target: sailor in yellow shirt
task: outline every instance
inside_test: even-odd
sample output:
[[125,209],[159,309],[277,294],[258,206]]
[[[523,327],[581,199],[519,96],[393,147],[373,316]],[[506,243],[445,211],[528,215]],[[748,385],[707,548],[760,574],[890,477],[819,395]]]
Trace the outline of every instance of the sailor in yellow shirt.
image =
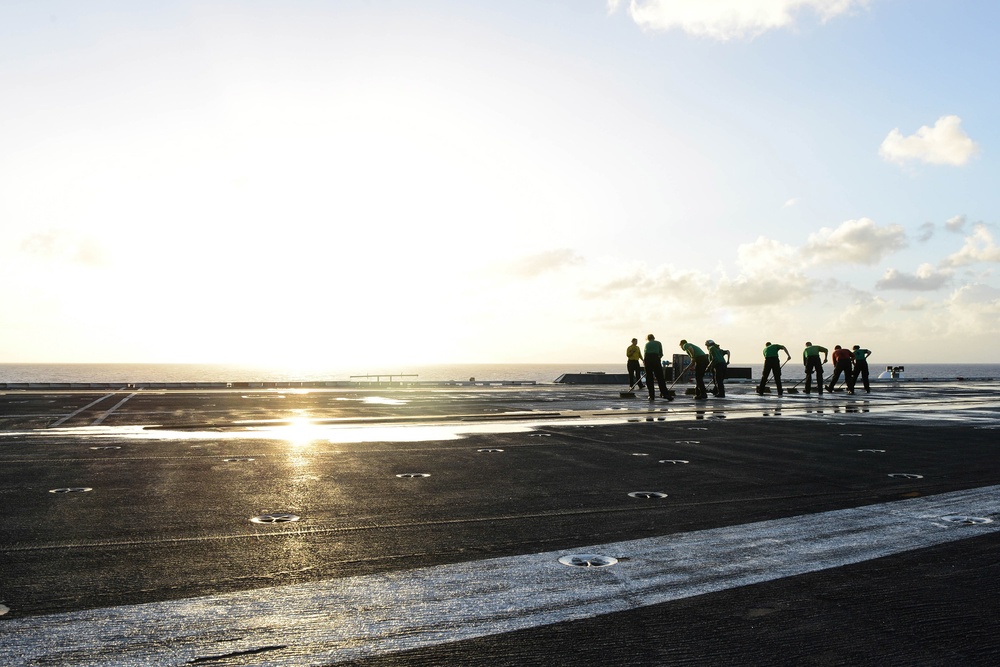
[[627,363],[627,367],[629,378],[630,387],[638,386],[639,390],[645,387],[641,381],[642,375],[642,368],[640,363],[643,359],[642,352],[637,343],[637,338],[632,338],[630,346],[626,349]]

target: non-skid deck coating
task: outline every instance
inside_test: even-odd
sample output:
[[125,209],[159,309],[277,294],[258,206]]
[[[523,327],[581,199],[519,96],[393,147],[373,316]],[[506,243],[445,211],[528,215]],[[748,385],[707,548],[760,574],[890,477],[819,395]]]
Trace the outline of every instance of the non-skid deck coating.
[[[620,398],[616,387],[494,387],[237,391],[230,390],[10,391],[0,393],[0,648],[0,665],[635,664],[995,664],[999,655],[1000,406],[992,383],[876,385],[871,394],[756,396],[748,385],[731,387],[729,398],[698,403],[682,394],[673,402]],[[574,554],[618,559],[612,566],[583,568],[562,565],[558,557]],[[254,523],[266,516],[297,516],[296,522]]]

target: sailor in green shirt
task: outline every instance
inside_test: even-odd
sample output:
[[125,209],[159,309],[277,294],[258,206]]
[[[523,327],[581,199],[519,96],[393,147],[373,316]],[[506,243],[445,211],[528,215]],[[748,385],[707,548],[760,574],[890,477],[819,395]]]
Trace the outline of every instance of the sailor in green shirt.
[[[828,358],[828,349],[819,345],[815,345],[807,341],[803,353],[803,361],[805,368],[805,393],[811,393],[811,384],[813,373],[815,370],[817,386],[817,392],[821,397],[823,390],[823,368],[822,364],[827,362]],[[818,358],[821,352],[823,355],[823,359]]]
[[853,345],[853,352],[855,359],[853,382],[856,385],[859,374],[862,378],[864,388],[866,393],[870,393],[869,375],[869,369],[867,359],[871,354],[870,350],[862,348],[858,345]]
[[654,334],[648,334],[644,350],[644,359],[646,379],[646,383],[649,394],[649,400],[655,400],[654,378],[660,389],[660,397],[668,400],[672,400],[665,383],[664,373],[662,363],[663,349],[661,343],[655,340]]
[[730,351],[722,349],[714,340],[710,339],[705,342],[708,352],[711,359],[709,367],[713,374],[715,386],[712,393],[717,397],[721,398],[725,397],[725,388],[724,384],[726,377],[726,370],[729,364],[730,356]]
[[692,360],[692,363],[695,367],[695,373],[696,389],[695,400],[707,400],[707,391],[704,382],[704,375],[709,363],[709,355],[705,353],[702,349],[692,343],[688,343],[687,339],[682,339],[679,344],[682,350],[684,350]]
[[781,368],[782,364],[779,361],[779,352],[784,351],[786,355],[786,362],[792,358],[786,347],[779,344],[774,344],[767,342],[763,350],[764,364],[761,381],[757,389],[759,396],[763,394],[769,375],[773,374],[777,389],[778,396],[781,397],[783,393],[781,381]]

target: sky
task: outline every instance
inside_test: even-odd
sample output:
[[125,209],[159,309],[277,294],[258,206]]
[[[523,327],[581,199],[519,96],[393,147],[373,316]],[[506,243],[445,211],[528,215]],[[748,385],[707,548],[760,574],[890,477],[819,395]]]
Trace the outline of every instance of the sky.
[[401,364],[622,362],[630,340],[654,333],[671,355],[680,339],[719,341],[737,363],[758,363],[764,342],[778,342],[797,355],[805,343],[858,345],[873,350],[872,363],[1000,362],[1000,43],[993,35],[1000,13],[996,0],[457,0],[110,1],[5,0],[0,6],[0,363],[235,363],[366,367],[374,373]]

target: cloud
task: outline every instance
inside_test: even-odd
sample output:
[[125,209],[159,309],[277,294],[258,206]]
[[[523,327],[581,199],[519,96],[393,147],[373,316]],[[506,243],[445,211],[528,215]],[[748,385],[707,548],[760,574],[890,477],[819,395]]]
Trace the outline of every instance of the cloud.
[[981,262],[1000,262],[1000,250],[986,225],[979,224],[974,227],[972,235],[966,237],[964,246],[959,251],[948,256],[943,262],[943,266],[961,266]]
[[68,262],[93,267],[105,266],[108,262],[107,253],[97,240],[71,231],[58,229],[49,229],[37,232],[23,238],[20,244],[20,249],[23,253],[51,261],[62,262]]
[[890,225],[886,227],[880,227],[871,219],[863,218],[858,220],[848,220],[835,229],[823,228],[817,233],[811,234],[806,245],[802,249],[803,258],[810,264],[835,264],[850,263],[872,265],[887,255],[906,246],[906,241],[903,229],[900,225]]
[[[643,29],[655,31],[667,31],[678,29],[693,35],[707,37],[718,40],[743,39],[756,37],[770,30],[792,27],[802,9],[810,9],[824,21],[848,12],[856,7],[866,7],[870,0],[630,0],[628,12],[632,19]],[[608,0],[609,13],[615,12],[621,4],[620,0]]]
[[922,264],[917,270],[915,274],[910,274],[894,269],[888,269],[876,284],[876,289],[885,289],[915,291],[933,291],[946,285],[952,279],[952,272],[947,270],[937,271],[931,264]]
[[807,298],[817,290],[818,282],[799,271],[802,265],[799,248],[765,237],[760,237],[752,243],[739,245],[737,249],[736,263],[741,273],[734,278],[723,276],[716,286],[715,300],[720,304],[732,307],[753,307],[797,303]]
[[900,305],[899,310],[904,311],[917,312],[925,310],[931,305],[931,302],[922,297],[918,297],[908,303]]
[[1000,332],[1000,290],[985,284],[978,283],[962,286],[952,294],[948,307],[948,313],[944,323],[948,335],[969,339],[985,335],[994,335]]
[[980,283],[966,285],[960,288],[953,293],[950,301],[955,305],[966,306],[985,305],[993,307],[1000,306],[1000,289]]
[[920,233],[917,238],[918,242],[925,242],[929,240],[933,237],[935,228],[934,224],[931,222],[925,222],[919,226]]
[[798,199],[796,198],[792,198],[790,199],[789,199],[784,203],[783,208],[791,208],[797,205],[798,203]]
[[723,279],[718,283],[716,301],[721,305],[736,307],[755,307],[798,303],[809,297],[816,291],[817,281],[795,271],[765,275],[741,275],[734,279]]
[[594,287],[586,287],[580,292],[587,298],[609,298],[620,299],[623,293],[627,293],[628,299],[634,301],[648,299],[681,303],[698,304],[711,293],[710,280],[705,273],[693,271],[679,271],[665,266],[652,273],[643,268],[638,269],[626,275],[612,277]]
[[[954,233],[964,233],[967,220],[966,215],[957,215],[947,220],[943,226],[945,230]],[[919,233],[916,240],[921,243],[925,242],[931,239],[934,235],[936,227],[934,223],[928,221],[923,223],[919,227]]]
[[751,244],[741,244],[737,249],[737,257],[736,261],[742,272],[752,274],[766,274],[784,271],[799,264],[797,257],[799,252],[797,248],[766,237],[760,237]]
[[903,164],[913,160],[929,164],[937,164],[959,166],[966,164],[971,157],[978,152],[979,148],[962,130],[960,117],[953,115],[939,117],[933,128],[926,126],[919,128],[915,134],[904,137],[898,128],[892,130],[881,144],[879,154],[887,161]]
[[819,282],[794,269],[794,260],[790,263],[785,261],[789,253],[796,253],[794,248],[762,238],[755,243],[741,246],[743,268],[738,276],[732,278],[725,275],[716,278],[709,272],[694,270],[680,270],[665,265],[652,272],[642,267],[627,273],[607,276],[605,280],[580,290],[583,297],[593,300],[605,300],[618,303],[639,304],[642,312],[655,312],[667,304],[680,307],[691,316],[720,308],[738,309],[798,303],[808,298],[818,290]]
[[824,329],[830,331],[871,332],[884,330],[885,325],[881,323],[881,316],[888,308],[888,302],[877,296],[861,292],[856,292],[852,303],[848,303],[835,310],[835,315],[824,325]]
[[571,249],[554,249],[516,259],[505,268],[505,272],[518,277],[527,279],[534,278],[543,274],[558,271],[564,268],[579,265],[585,260]]
[[966,216],[960,215],[947,220],[944,227],[949,231],[959,233],[963,232],[966,221]]

